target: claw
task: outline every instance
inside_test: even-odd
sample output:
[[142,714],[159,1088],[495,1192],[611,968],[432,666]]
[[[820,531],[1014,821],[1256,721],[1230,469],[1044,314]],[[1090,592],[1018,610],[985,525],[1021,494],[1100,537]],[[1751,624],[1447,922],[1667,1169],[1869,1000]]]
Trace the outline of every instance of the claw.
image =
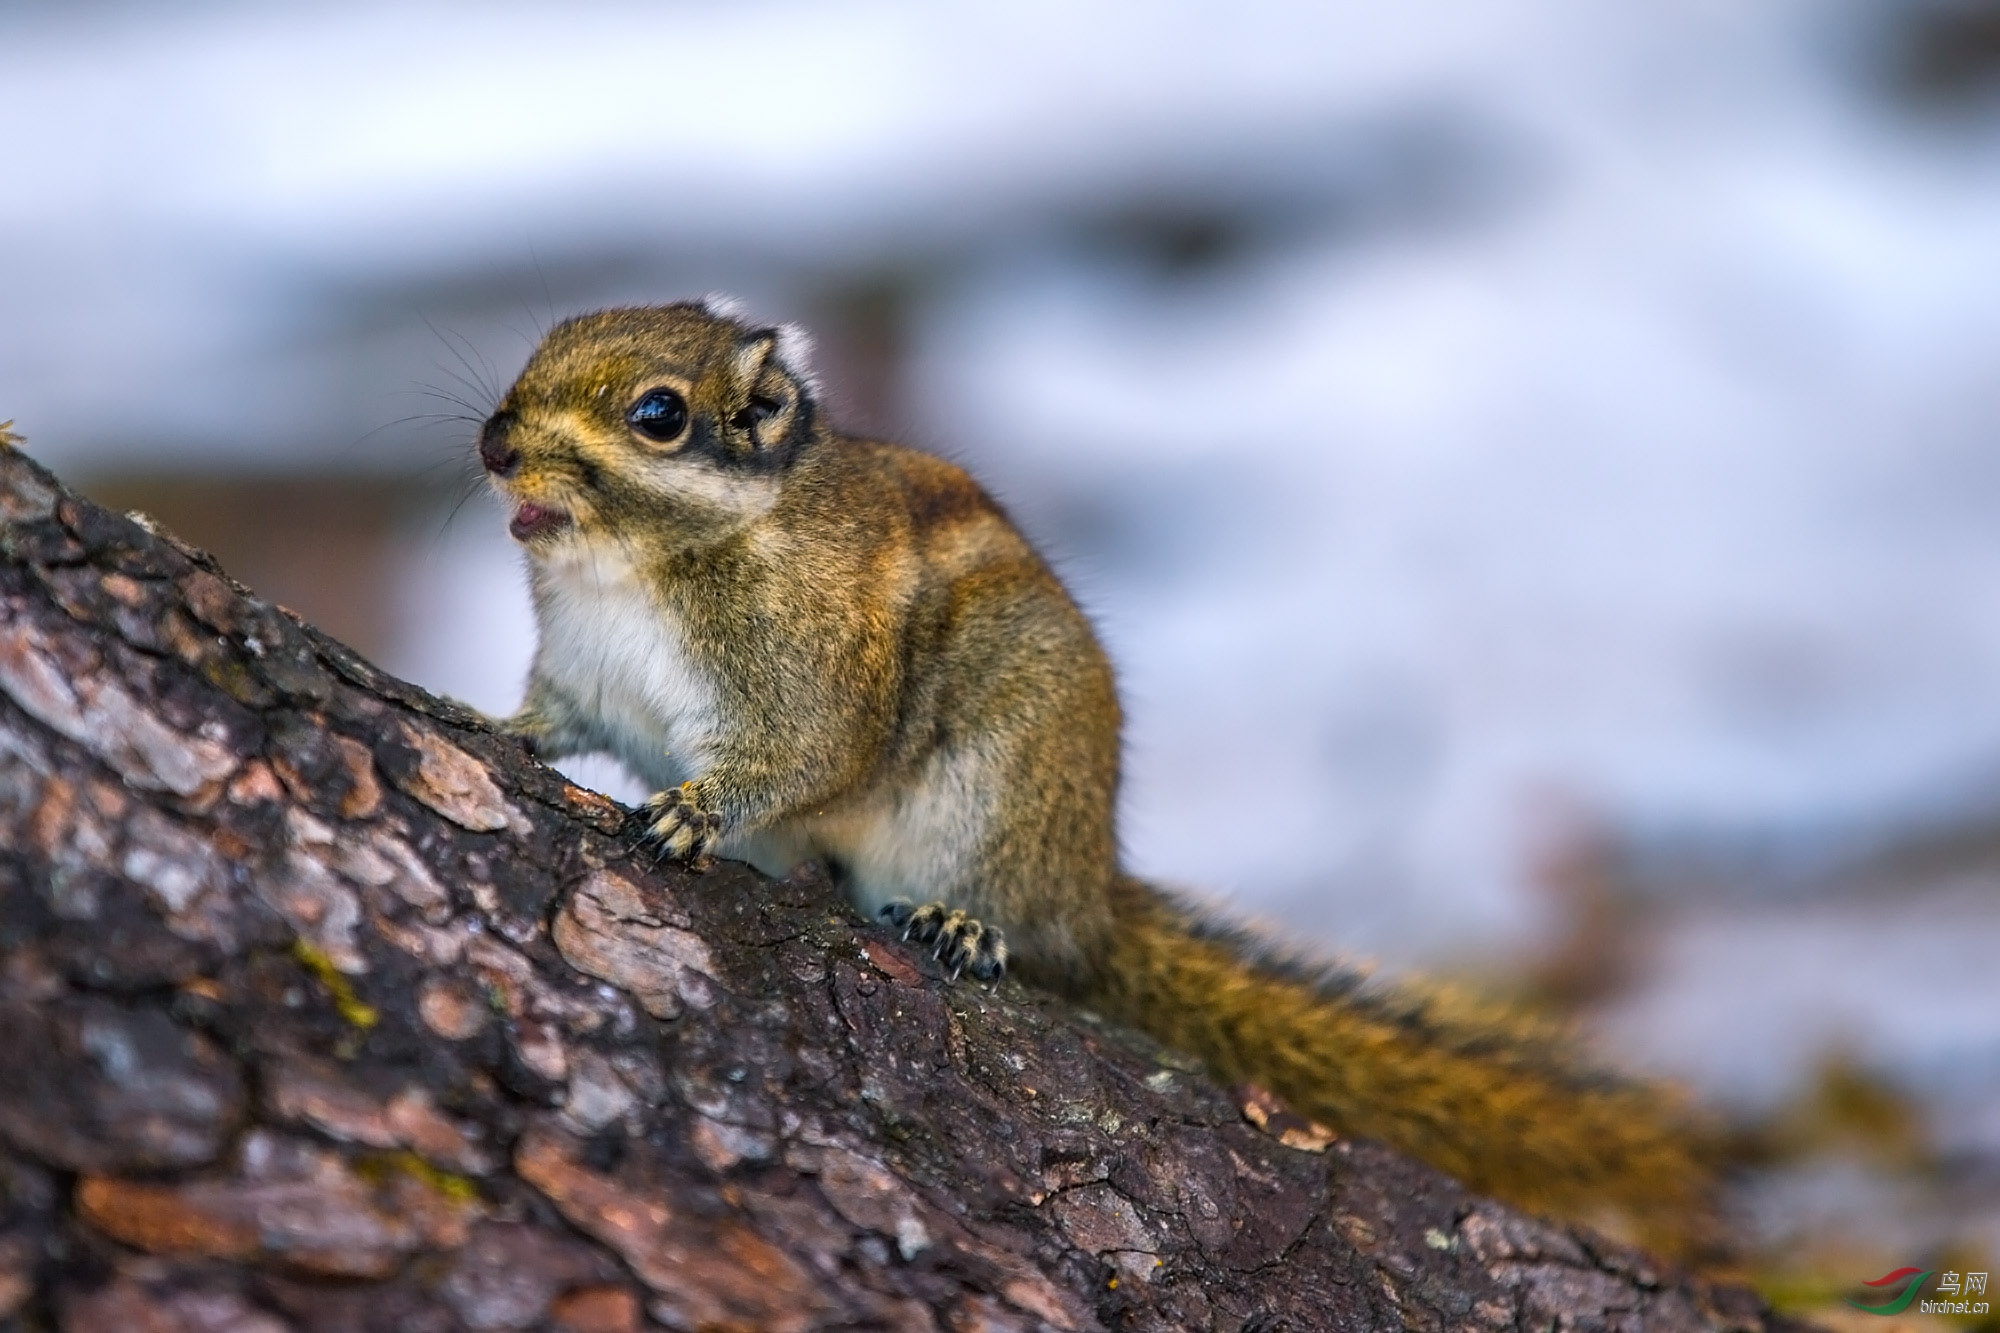
[[721,831],[722,819],[702,805],[691,783],[679,788],[656,793],[640,807],[647,824],[638,836],[639,846],[651,850],[654,866],[670,860],[685,862],[692,869],[701,870],[709,861],[709,855]]
[[977,979],[993,985],[1005,974],[1006,946],[1003,933],[942,902],[932,902],[916,908],[904,899],[883,905],[877,914],[893,927],[901,926],[900,939],[931,946],[930,958],[945,970],[947,983],[957,983],[968,970]]

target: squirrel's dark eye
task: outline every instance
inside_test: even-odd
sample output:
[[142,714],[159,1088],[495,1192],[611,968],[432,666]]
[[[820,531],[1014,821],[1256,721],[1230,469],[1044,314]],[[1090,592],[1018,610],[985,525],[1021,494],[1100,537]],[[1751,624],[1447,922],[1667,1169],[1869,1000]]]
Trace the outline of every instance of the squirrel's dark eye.
[[686,427],[688,416],[686,403],[680,394],[670,389],[660,388],[647,392],[628,411],[626,419],[631,428],[647,438],[662,442],[670,441],[680,436]]

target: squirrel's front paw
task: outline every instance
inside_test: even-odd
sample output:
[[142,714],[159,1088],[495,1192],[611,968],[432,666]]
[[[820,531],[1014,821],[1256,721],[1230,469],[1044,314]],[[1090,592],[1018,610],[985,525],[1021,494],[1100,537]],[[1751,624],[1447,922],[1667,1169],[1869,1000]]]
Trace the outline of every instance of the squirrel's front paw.
[[525,708],[505,717],[486,716],[487,723],[495,732],[519,742],[533,758],[542,759],[552,751],[553,729],[546,717],[537,710]]
[[674,859],[700,867],[707,863],[721,838],[722,818],[703,802],[693,782],[653,794],[640,809],[648,825],[640,841],[657,849],[656,859]]
[[955,982],[963,971],[969,970],[975,978],[995,983],[1005,974],[1008,952],[1003,933],[996,927],[990,927],[938,901],[919,908],[901,900],[884,905],[879,915],[893,926],[901,929],[901,938],[934,945],[933,958],[948,969],[948,979]]

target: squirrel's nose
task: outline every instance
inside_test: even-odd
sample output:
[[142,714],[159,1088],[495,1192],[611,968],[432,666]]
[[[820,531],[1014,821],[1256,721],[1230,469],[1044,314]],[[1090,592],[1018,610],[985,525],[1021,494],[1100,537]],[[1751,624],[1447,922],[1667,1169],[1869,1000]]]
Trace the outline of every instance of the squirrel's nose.
[[478,450],[481,461],[486,469],[497,476],[504,477],[511,475],[519,465],[521,454],[507,443],[507,428],[510,423],[504,414],[497,414],[486,422],[481,431]]

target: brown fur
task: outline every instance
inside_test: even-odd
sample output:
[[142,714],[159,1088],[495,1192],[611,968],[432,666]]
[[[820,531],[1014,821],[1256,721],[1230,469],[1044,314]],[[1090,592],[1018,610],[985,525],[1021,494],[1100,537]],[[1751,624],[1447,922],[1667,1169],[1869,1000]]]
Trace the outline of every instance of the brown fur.
[[[585,315],[553,330],[494,415],[490,446],[518,459],[496,483],[509,502],[558,512],[567,524],[525,537],[543,633],[523,710],[504,725],[547,755],[608,748],[663,788],[649,807],[652,839],[673,855],[739,854],[777,872],[804,856],[827,859],[860,905],[935,941],[945,963],[991,977],[1005,965],[1205,1059],[1222,1078],[1256,1080],[1342,1132],[1378,1137],[1512,1201],[1573,1216],[1618,1215],[1669,1243],[1693,1235],[1707,1181],[1676,1103],[1656,1090],[1596,1076],[1535,1023],[1447,996],[1376,991],[1352,977],[1267,960],[1257,943],[1209,928],[1161,893],[1120,873],[1114,830],[1121,718],[1110,666],[1085,616],[995,503],[956,466],[911,449],[839,435],[820,416],[804,367],[784,364],[778,334],[687,304]],[[643,395],[666,387],[687,401],[687,434],[666,444],[644,438],[624,416]],[[590,619],[600,587],[666,629],[656,649],[637,643],[632,613]]]

